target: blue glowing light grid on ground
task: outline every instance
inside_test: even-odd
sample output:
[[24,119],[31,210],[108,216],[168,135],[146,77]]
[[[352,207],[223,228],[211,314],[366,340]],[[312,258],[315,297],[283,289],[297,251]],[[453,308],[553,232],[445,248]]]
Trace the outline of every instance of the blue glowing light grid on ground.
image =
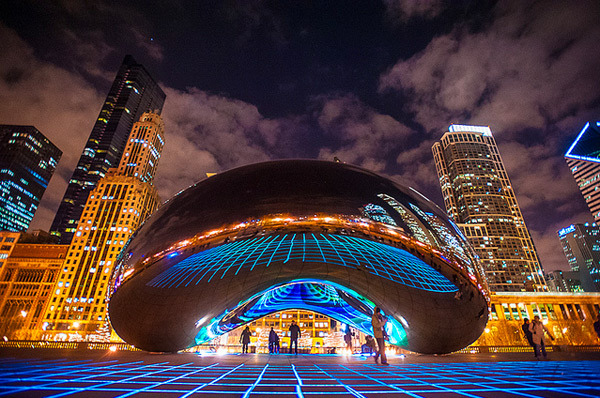
[[219,357],[206,357],[199,365],[192,357],[187,363],[128,361],[112,359],[101,360],[27,359],[0,358],[0,396],[45,397],[178,397],[182,398],[203,396],[246,397],[367,397],[439,398],[454,397],[486,398],[501,397],[509,398],[566,397],[594,398],[600,396],[600,361],[518,362],[395,364],[385,367],[373,365],[368,358],[362,364],[350,363],[345,358],[343,363],[310,363],[311,355],[299,355],[303,360],[301,365],[228,363],[219,363]]
[[229,272],[237,273],[243,268],[254,269],[258,267],[267,267],[274,262],[286,263],[291,260],[300,261],[307,263],[326,263],[346,267],[363,267],[373,274],[407,286],[435,292],[457,292],[457,287],[436,270],[418,258],[404,250],[369,240],[341,235],[307,234],[286,234],[263,237],[258,237],[224,244],[193,255],[176,264],[150,281],[147,285],[162,288],[174,288],[208,282],[215,278],[222,278]]

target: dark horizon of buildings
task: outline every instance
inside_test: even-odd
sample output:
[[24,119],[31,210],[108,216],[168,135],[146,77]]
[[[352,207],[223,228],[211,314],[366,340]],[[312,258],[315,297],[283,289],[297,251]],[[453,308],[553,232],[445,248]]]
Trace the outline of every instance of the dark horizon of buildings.
[[105,176],[110,168],[117,167],[121,158],[126,142],[134,123],[138,121],[144,112],[150,112],[161,113],[166,96],[147,70],[131,56],[126,55],[118,71],[80,158],[67,187],[50,229],[51,233],[58,236],[60,243],[71,243],[77,224],[89,195],[99,180]]
[[35,126],[13,125],[0,125],[0,230],[18,232],[27,230],[34,216],[51,178],[62,155],[62,151],[38,130]]

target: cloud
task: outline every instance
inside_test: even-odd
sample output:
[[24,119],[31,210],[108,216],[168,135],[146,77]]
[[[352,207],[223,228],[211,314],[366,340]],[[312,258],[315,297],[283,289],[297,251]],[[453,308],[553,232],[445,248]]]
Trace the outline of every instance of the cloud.
[[[412,114],[429,136],[439,139],[450,123],[490,125],[493,131],[528,227],[534,237],[544,267],[550,270],[567,266],[555,231],[573,222],[587,222],[591,218],[563,157],[569,136],[572,140],[588,118],[597,118],[597,106],[600,96],[597,87],[600,76],[600,53],[596,50],[600,38],[600,27],[597,23],[600,7],[598,2],[498,2],[487,24],[477,29],[464,25],[457,25],[450,33],[434,38],[425,49],[408,59],[399,61],[379,77],[379,92],[385,95],[398,92],[404,100],[404,110]],[[399,156],[399,162],[410,156],[411,152]]]
[[409,19],[417,17],[431,19],[439,15],[443,10],[443,2],[439,0],[383,0],[386,7],[386,11],[393,20],[397,20],[400,22],[405,22]]
[[130,31],[134,40],[137,46],[142,49],[152,58],[157,61],[162,61],[164,57],[164,48],[152,37],[146,34],[141,33],[138,28],[132,27]]
[[101,66],[106,59],[112,54],[115,53],[115,49],[106,43],[103,33],[97,30],[78,33],[65,27],[61,32],[60,41],[64,47],[70,49],[70,57],[65,58],[65,61],[70,61],[64,66],[81,73],[86,73],[93,77],[98,77],[106,82],[112,82],[114,75]]
[[[267,119],[261,115],[256,107],[245,102],[209,93],[193,88],[183,91],[165,87],[167,98],[163,112],[166,132],[166,143],[157,175],[157,183],[164,198],[168,198],[179,190],[204,178],[206,172],[220,172],[246,164],[269,160],[278,153],[277,144],[284,135],[283,129],[285,122]],[[183,161],[190,158],[190,162]]]
[[2,124],[33,125],[64,152],[35,217],[33,226],[42,225],[48,229],[66,187],[67,181],[70,177],[101,107],[102,99],[98,92],[81,76],[37,59],[33,54],[33,50],[12,30],[0,24],[0,60],[0,119]]
[[412,134],[412,130],[389,115],[382,114],[360,101],[355,95],[350,94],[315,97],[314,101],[318,110],[314,116],[326,139],[330,144],[320,149],[318,158],[330,160],[335,156],[345,162],[358,165],[374,171],[384,172],[388,165],[386,159],[397,150],[402,141]]
[[600,27],[597,23],[598,5],[590,2],[586,8],[579,3],[547,3],[501,2],[494,12],[494,18],[489,28],[473,33],[461,25],[450,33],[433,39],[423,51],[407,60],[401,60],[381,76],[379,86],[381,92],[396,90],[406,93],[410,99],[408,110],[414,112],[417,121],[430,130],[439,129],[455,121],[489,124],[503,130],[544,127],[545,123],[557,121],[593,103],[599,97],[596,86],[600,72],[600,54],[597,50],[597,44],[600,39]]
[[[396,157],[399,144],[413,132],[391,117],[377,112],[351,94],[325,95],[313,98],[304,114],[273,118],[266,117],[252,104],[225,96],[206,92],[193,87],[181,90],[163,86],[167,98],[163,112],[166,131],[166,143],[158,169],[156,185],[162,198],[167,199],[179,191],[204,178],[206,172],[220,172],[246,164],[280,158],[320,158],[332,159],[336,155],[348,162],[383,172],[389,165],[382,159],[391,154]],[[7,124],[33,124],[63,151],[63,156],[30,228],[48,229],[104,99],[104,95],[89,82],[96,77],[114,76],[115,71],[103,69],[100,62],[93,74],[89,68],[83,68],[80,74],[77,69],[57,67],[54,63],[38,58],[30,47],[12,30],[0,25],[0,39],[4,44],[0,51],[3,61],[0,65],[0,119]],[[113,50],[99,42],[95,47],[86,46],[86,38],[78,38],[65,31],[77,46],[76,57],[91,59],[95,48],[100,49],[99,58]],[[321,150],[323,139],[332,145]]]

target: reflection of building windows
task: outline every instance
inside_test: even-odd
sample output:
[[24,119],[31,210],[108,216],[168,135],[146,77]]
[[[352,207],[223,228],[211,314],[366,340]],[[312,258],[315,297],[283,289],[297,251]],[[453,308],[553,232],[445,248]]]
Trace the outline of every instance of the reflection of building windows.
[[370,203],[361,208],[361,213],[366,217],[374,221],[396,226],[396,223],[389,214],[384,208],[380,206],[375,204]]
[[394,198],[386,194],[378,194],[377,196],[381,198],[389,205],[396,210],[401,217],[406,226],[410,229],[414,236],[418,241],[431,246],[431,242],[428,236],[427,229],[422,226],[422,222],[409,210],[401,204]]

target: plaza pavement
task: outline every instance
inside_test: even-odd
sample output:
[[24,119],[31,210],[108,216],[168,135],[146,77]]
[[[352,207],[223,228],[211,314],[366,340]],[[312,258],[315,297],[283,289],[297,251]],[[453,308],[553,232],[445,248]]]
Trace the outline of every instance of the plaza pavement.
[[390,366],[375,365],[371,358],[359,355],[294,355],[189,353],[169,354],[154,354],[142,352],[120,351],[36,349],[17,349],[1,348],[0,353],[0,397],[213,397],[404,397],[427,398],[466,397],[478,398],[541,397],[600,397],[600,353],[557,352],[549,354],[549,361],[536,361],[532,353],[488,354],[454,354],[439,356],[411,354],[389,357]]

